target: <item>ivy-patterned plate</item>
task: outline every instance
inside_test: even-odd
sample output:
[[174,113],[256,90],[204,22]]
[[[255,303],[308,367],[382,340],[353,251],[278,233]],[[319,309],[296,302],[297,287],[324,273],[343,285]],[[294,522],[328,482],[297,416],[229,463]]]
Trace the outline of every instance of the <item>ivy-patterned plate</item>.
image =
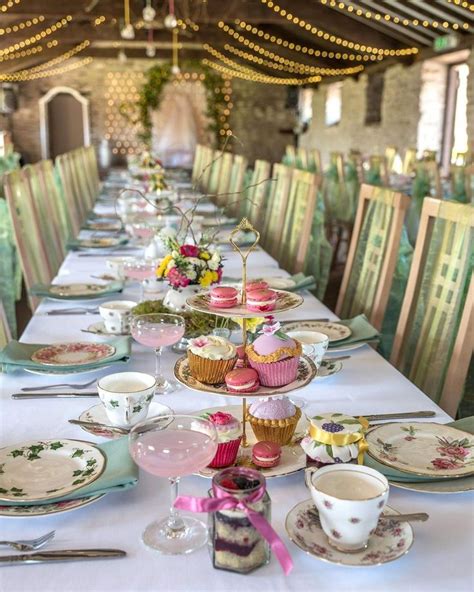
[[42,440],[29,441],[0,449],[0,500],[19,503],[41,501],[61,497],[87,485],[96,480],[104,471],[106,464],[106,457],[100,449],[89,443],[75,440],[63,439]]
[[330,359],[322,360],[319,370],[318,368],[316,379],[319,380],[327,378],[337,373],[342,370],[343,366],[341,361],[332,362]]
[[105,232],[110,231],[119,231],[121,228],[121,223],[116,221],[109,221],[105,220],[103,221],[91,221],[86,223],[86,229]]
[[350,328],[337,322],[321,321],[293,321],[295,322],[284,323],[284,328],[285,332],[296,331],[313,331],[320,332],[328,336],[330,343],[338,342],[349,337],[352,333]]
[[53,514],[68,512],[78,509],[93,503],[103,498],[107,493],[103,493],[97,495],[51,503],[26,505],[11,505],[13,506],[0,505],[0,517],[7,518],[26,518],[46,516]]
[[191,375],[188,360],[186,356],[179,358],[175,364],[174,373],[175,377],[180,383],[189,388],[196,391],[231,397],[247,397],[245,398],[276,396],[294,391],[308,385],[317,376],[317,368],[309,357],[304,355],[300,357],[296,380],[286,385],[279,387],[270,387],[260,386],[258,390],[254,392],[240,394],[228,391],[225,383],[216,385],[205,384],[199,381]]
[[35,351],[31,357],[32,361],[49,366],[78,366],[93,363],[110,357],[114,355],[116,350],[114,346],[104,343],[74,342],[66,343],[55,344],[41,348]]
[[295,293],[282,290],[274,290],[277,294],[277,298],[275,307],[272,311],[262,312],[249,311],[245,306],[240,304],[231,308],[216,308],[211,306],[209,293],[197,294],[187,298],[186,303],[191,309],[206,313],[225,317],[248,318],[261,317],[267,315],[275,315],[299,307],[304,301],[302,296]]
[[95,238],[81,239],[78,243],[78,248],[82,249],[109,248],[118,246],[125,243],[122,238],[114,237],[101,237],[99,238]]
[[397,522],[383,518],[383,514],[398,514],[399,512],[388,506],[385,507],[374,534],[369,539],[367,548],[355,553],[345,553],[336,549],[329,544],[328,539],[320,525],[318,513],[313,501],[309,499],[299,503],[287,514],[285,526],[288,536],[296,545],[306,553],[324,561],[350,567],[368,567],[381,565],[395,560],[406,554],[412,546],[414,539],[413,529],[408,522]]
[[97,284],[75,283],[70,284],[53,284],[49,286],[48,290],[51,295],[63,298],[73,298],[88,297],[103,294],[108,294],[110,291],[110,285],[106,284]]
[[393,423],[377,426],[368,432],[366,438],[369,445],[368,454],[381,463],[405,473],[442,479],[447,478],[456,478],[474,475],[474,435],[461,431],[449,426],[433,423],[409,422],[411,423]]
[[[252,463],[252,447],[258,441],[248,423],[246,433],[248,445],[246,448],[240,447],[236,461],[233,466],[245,466],[259,471],[264,475],[266,479],[286,476],[294,473],[306,468],[306,454],[302,449],[299,443],[308,428],[308,418],[302,413],[297,425],[295,434],[292,441],[289,445],[282,446],[282,452],[280,461],[277,466],[269,468],[264,468],[258,467]],[[230,413],[236,418],[242,420],[242,405],[231,405],[204,409],[192,413],[192,415],[200,416],[206,413],[215,413],[219,412]],[[211,478],[222,469],[216,469],[207,467],[195,474],[207,478]]]

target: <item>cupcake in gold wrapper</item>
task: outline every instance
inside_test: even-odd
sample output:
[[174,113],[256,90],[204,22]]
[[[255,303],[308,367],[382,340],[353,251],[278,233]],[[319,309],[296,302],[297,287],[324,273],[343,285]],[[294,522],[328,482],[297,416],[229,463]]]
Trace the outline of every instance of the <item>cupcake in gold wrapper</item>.
[[209,335],[211,336],[201,336],[195,339],[190,339],[187,354],[190,373],[196,379],[206,384],[219,384],[224,382],[225,376],[234,366],[237,360],[236,346],[225,339],[217,336]]
[[271,441],[281,445],[285,445],[290,443],[295,432],[297,424],[301,416],[301,410],[294,405],[287,397],[278,397],[276,398],[267,398],[261,399],[255,402],[250,406],[246,417],[258,441]]

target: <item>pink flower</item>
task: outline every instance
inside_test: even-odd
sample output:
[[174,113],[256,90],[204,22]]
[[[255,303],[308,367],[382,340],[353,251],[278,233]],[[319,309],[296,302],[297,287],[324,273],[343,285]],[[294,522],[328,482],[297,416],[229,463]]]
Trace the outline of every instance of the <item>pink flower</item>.
[[437,451],[448,456],[451,456],[458,459],[462,459],[471,454],[469,450],[461,446],[446,446],[437,448]]
[[264,325],[262,331],[265,335],[272,335],[277,332],[281,327],[281,325],[279,321],[274,322],[272,316],[272,321]]
[[195,245],[187,244],[181,246],[179,250],[181,255],[185,257],[198,257],[200,252],[200,248]]
[[177,268],[173,268],[168,272],[167,279],[171,286],[175,288],[184,287],[188,286],[190,284],[190,280],[186,276],[179,272]]
[[230,414],[222,412],[217,412],[215,413],[210,415],[209,418],[212,422],[213,423],[217,425],[225,425],[229,423],[229,422],[233,420],[233,416]]
[[207,345],[208,345],[209,341],[207,338],[203,337],[199,337],[199,338],[192,339],[190,340],[190,344],[195,347],[203,347]]
[[323,500],[323,502],[324,506],[328,509],[332,509],[333,508],[333,504],[328,500],[324,499],[326,500]]
[[457,462],[449,459],[437,458],[436,459],[431,461],[431,462],[436,469],[444,470],[451,469],[455,469],[459,466]]

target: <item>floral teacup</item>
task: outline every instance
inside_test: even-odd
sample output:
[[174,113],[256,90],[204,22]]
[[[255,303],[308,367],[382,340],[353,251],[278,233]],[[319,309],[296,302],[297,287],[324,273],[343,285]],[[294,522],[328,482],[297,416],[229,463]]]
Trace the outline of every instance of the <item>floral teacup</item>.
[[156,381],[153,376],[139,372],[123,372],[109,375],[102,378],[98,381],[97,387],[100,398],[105,408],[107,416],[112,424],[122,427],[130,427],[143,420],[147,417],[149,405],[153,398],[156,386]]
[[307,468],[305,477],[314,502],[318,510],[322,528],[328,538],[329,543],[339,550],[346,552],[356,552],[366,547],[370,536],[375,531],[380,516],[387,501],[389,493],[389,487],[388,482],[384,475],[373,469],[360,465],[338,464],[319,468]]
[[329,339],[327,335],[316,331],[294,331],[288,332],[288,336],[299,341],[302,345],[303,353],[312,359],[315,364],[317,369],[320,367],[324,356],[327,350],[329,343]]
[[137,304],[135,301],[118,300],[116,301],[110,301],[99,306],[99,312],[104,321],[105,328],[108,333],[117,334],[126,334],[130,332],[130,325],[131,311]]

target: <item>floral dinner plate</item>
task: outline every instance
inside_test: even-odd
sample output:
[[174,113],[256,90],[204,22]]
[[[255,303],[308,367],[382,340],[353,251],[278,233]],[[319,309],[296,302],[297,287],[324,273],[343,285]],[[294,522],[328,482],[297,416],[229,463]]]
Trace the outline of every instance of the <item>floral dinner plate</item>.
[[0,505],[0,516],[4,518],[28,518],[45,516],[53,514],[69,512],[83,507],[93,503],[103,498],[107,493],[103,493],[97,495],[58,502],[54,502],[43,504],[21,505],[14,505],[10,506]]
[[410,422],[411,423],[391,423],[375,427],[367,433],[366,439],[369,445],[368,454],[381,463],[406,473],[443,479],[465,477],[474,474],[474,436],[466,432],[442,424]]
[[92,444],[86,442],[59,438],[55,440],[36,440],[24,442],[0,449],[0,500],[12,502],[36,502],[55,498],[66,495],[95,481],[105,470],[106,458],[102,451]]
[[175,364],[174,375],[179,382],[192,390],[231,397],[247,397],[245,398],[274,396],[287,393],[303,387],[309,384],[316,376],[317,372],[316,367],[310,358],[304,355],[300,357],[296,380],[287,385],[279,387],[266,387],[262,386],[255,392],[242,394],[232,393],[227,390],[225,383],[216,385],[205,384],[199,381],[191,375],[189,368],[188,360],[186,356],[179,358]]
[[[309,499],[299,503],[288,513],[285,525],[289,538],[301,549],[308,554],[324,561],[350,567],[368,567],[381,565],[395,560],[406,554],[412,546],[414,539],[413,529],[408,522],[397,522],[381,517],[374,533],[369,540],[367,548],[355,553],[345,553],[334,548],[328,543],[328,539],[320,525],[318,513],[313,501]],[[393,508],[386,506],[383,513],[398,514]]]
[[54,284],[50,286],[48,290],[50,294],[61,297],[76,297],[96,295],[109,292],[110,288],[108,284],[95,284],[76,283],[72,284]]
[[99,343],[74,342],[70,343],[63,343],[55,344],[41,348],[35,351],[31,357],[32,361],[45,365],[60,366],[78,366],[93,363],[111,357],[116,352],[115,347],[104,343]]
[[321,321],[293,321],[295,322],[284,323],[284,329],[286,332],[293,331],[313,331],[320,332],[328,336],[330,344],[348,338],[352,333],[350,328],[337,322]]
[[91,249],[98,248],[109,248],[118,246],[123,244],[123,239],[115,237],[101,237],[99,238],[95,238],[83,239],[78,242],[78,247],[81,248]]
[[[302,414],[296,428],[293,443],[282,447],[282,453],[280,462],[276,467],[268,468],[259,468],[251,462],[252,446],[258,441],[251,428],[247,423],[246,435],[249,446],[245,448],[241,447],[238,454],[235,466],[246,466],[261,471],[265,478],[272,478],[281,477],[292,474],[306,468],[306,455],[299,443],[300,438],[304,435],[308,426],[308,420],[306,416]],[[220,412],[229,413],[241,420],[242,416],[242,405],[232,405],[228,406],[222,406],[195,411],[191,414],[199,416],[205,413],[215,413]],[[206,467],[196,474],[206,478],[211,478],[222,469],[217,469]]]

